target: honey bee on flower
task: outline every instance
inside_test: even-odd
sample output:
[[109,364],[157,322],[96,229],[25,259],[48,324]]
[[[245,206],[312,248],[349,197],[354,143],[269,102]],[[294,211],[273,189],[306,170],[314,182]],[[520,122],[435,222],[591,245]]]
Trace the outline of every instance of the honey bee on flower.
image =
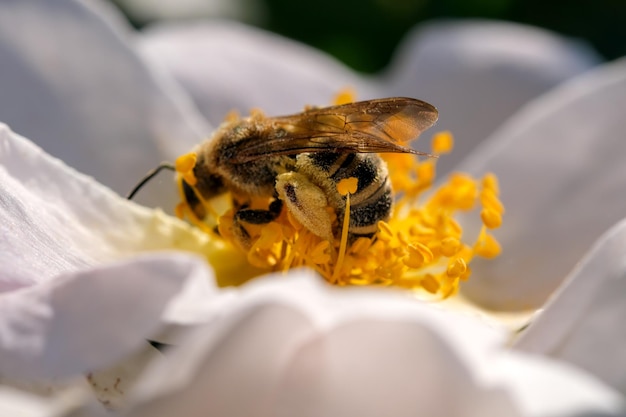
[[[425,102],[409,98],[388,98],[343,104],[322,108],[310,108],[301,113],[279,117],[266,117],[258,111],[246,118],[231,117],[205,142],[176,161],[177,180],[182,201],[177,208],[177,216],[188,218],[195,225],[234,244],[247,253],[248,260],[257,267],[278,270],[307,265],[317,270],[329,281],[340,285],[351,284],[397,285],[423,289],[444,296],[454,293],[459,280],[469,276],[467,265],[474,253],[481,252],[461,243],[461,234],[452,216],[456,209],[470,209],[477,196],[473,179],[446,195],[444,186],[423,208],[409,204],[432,185],[436,155],[417,151],[405,146],[436,122],[438,113],[435,107]],[[219,215],[212,205],[213,199],[229,193],[231,208]],[[452,148],[452,136],[443,134],[432,148],[434,153],[444,152]],[[502,211],[489,209],[487,216],[494,225]],[[484,246],[489,237],[483,229],[479,242]],[[206,219],[213,219],[218,227],[212,229]],[[458,203],[453,200],[459,192],[463,195]],[[417,161],[416,156],[427,156],[424,162]]]

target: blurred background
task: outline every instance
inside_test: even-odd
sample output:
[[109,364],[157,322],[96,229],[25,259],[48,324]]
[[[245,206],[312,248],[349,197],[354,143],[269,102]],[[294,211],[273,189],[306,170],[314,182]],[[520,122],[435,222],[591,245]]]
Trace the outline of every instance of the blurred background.
[[605,58],[610,60],[626,54],[626,0],[567,1],[563,0],[332,0],[109,0],[118,6],[136,28],[140,28],[160,20],[171,19],[224,18],[237,20],[299,40],[327,52],[354,69],[367,73],[377,72],[387,65],[397,45],[403,37],[416,23],[436,18],[455,18],[474,17],[514,21],[546,28],[570,37],[586,40]]

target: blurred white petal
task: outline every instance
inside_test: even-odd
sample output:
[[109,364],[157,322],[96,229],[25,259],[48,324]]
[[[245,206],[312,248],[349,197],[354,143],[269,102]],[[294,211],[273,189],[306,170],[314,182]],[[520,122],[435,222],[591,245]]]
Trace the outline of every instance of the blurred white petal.
[[[184,412],[187,416],[210,414],[235,416],[255,414],[280,415],[311,415],[305,413],[307,406],[323,407],[328,399],[299,402],[297,398],[315,387],[311,386],[301,389],[289,381],[299,364],[292,363],[303,348],[318,339],[332,339],[338,325],[343,322],[363,321],[414,322],[434,332],[442,322],[450,324],[441,337],[447,338],[469,339],[468,334],[476,331],[472,340],[478,346],[493,345],[497,333],[476,322],[418,303],[401,293],[335,289],[323,284],[312,272],[293,272],[287,279],[278,276],[251,283],[242,288],[238,301],[228,306],[210,328],[199,331],[195,338],[185,341],[180,348],[169,353],[166,358],[147,373],[136,394],[140,402],[149,401],[137,408],[133,415],[171,415]],[[396,345],[400,348],[406,345],[401,342],[374,337],[367,337],[367,343],[378,345],[376,340],[391,349]],[[363,368],[370,369],[369,364],[384,373],[389,367],[378,366],[385,358],[379,354],[371,363],[362,363]],[[357,403],[347,398],[344,406],[359,407],[359,403],[368,402],[365,394]],[[352,350],[344,351],[344,355],[351,357],[367,347],[355,345]],[[417,361],[422,362],[420,350],[412,350]],[[336,364],[343,362],[349,365],[353,363],[341,356]],[[447,361],[456,350],[442,353]],[[332,360],[337,352],[328,352],[327,360]],[[433,370],[441,362],[433,360]],[[306,379],[302,373],[300,383],[305,383]],[[290,398],[298,404],[288,404]],[[454,377],[460,377],[453,368]],[[328,364],[317,370],[322,372]],[[297,390],[291,394],[290,387]],[[393,399],[385,404],[394,404]],[[155,395],[160,398],[153,401]]]
[[217,126],[231,110],[237,110],[242,114],[247,114],[253,108],[259,108],[269,115],[289,114],[301,111],[305,105],[328,105],[341,88],[355,87],[359,98],[372,98],[378,91],[364,79],[329,56],[319,51],[283,37],[237,23],[225,21],[212,21],[182,24],[161,24],[142,32],[139,46],[148,58],[158,65],[163,66],[175,77],[193,98],[201,111],[210,122]]
[[89,178],[77,173],[2,125],[0,131],[0,223],[2,227],[0,238],[0,319],[0,375],[12,378],[47,378],[71,376],[111,365],[123,356],[147,344],[145,339],[156,334],[166,324],[190,324],[206,321],[227,299],[229,292],[218,290],[215,277],[202,261],[180,254],[154,254],[144,259],[134,259],[117,265],[105,265],[111,261],[129,258],[139,253],[167,249],[184,249],[194,251],[213,259],[216,273],[228,276],[246,274],[244,257],[177,220],[128,202]]
[[102,417],[111,416],[111,414],[106,412],[101,405],[93,402],[85,390],[77,389],[70,389],[53,398],[48,398],[36,395],[8,387],[0,386],[0,415],[9,417]]
[[508,392],[521,414],[525,416],[575,417],[588,416],[604,417],[611,416],[623,416],[626,411],[626,402],[623,395],[581,370],[563,363],[534,355],[526,355],[515,352],[501,352],[497,356],[489,358],[479,370],[480,379],[490,386]]
[[102,404],[106,405],[107,409],[120,410],[127,406],[128,400],[128,394],[131,392],[137,381],[145,371],[147,367],[163,359],[163,353],[144,340],[144,342],[140,348],[132,351],[132,354],[126,354],[123,358],[112,365],[90,371],[85,378],[93,393],[92,398],[98,401]]
[[385,76],[387,85],[384,90],[386,95],[399,95],[415,97],[431,102],[440,110],[440,118],[435,130],[450,130],[457,138],[453,152],[438,161],[438,172],[443,173],[454,168],[462,158],[520,108],[523,104],[567,79],[583,72],[600,62],[600,58],[589,46],[541,29],[507,22],[479,21],[466,20],[462,21],[437,21],[417,26],[406,38],[396,54],[390,70]]
[[45,283],[0,295],[0,375],[16,378],[51,378],[71,376],[111,365],[122,356],[147,344],[146,339],[156,334],[163,324],[161,318],[168,305],[182,290],[188,280],[197,279],[208,283],[210,278],[200,261],[192,261],[187,255],[152,255],[126,262],[63,275]]
[[626,320],[626,264],[624,256],[626,252],[626,221],[622,221],[604,235],[571,274],[566,283],[551,299],[514,346],[521,350],[557,358],[571,363],[595,375],[616,388],[626,395],[626,332],[623,325]]
[[[209,126],[195,110],[187,97],[165,77],[145,65],[128,45],[133,35],[121,17],[108,4],[92,1],[64,0],[25,0],[0,3],[0,121],[8,124],[75,168],[96,178],[123,195],[150,169],[164,159],[170,159],[187,151],[209,132]],[[170,195],[172,203],[175,194],[172,190]]]
[[[622,168],[626,156],[626,143],[623,139],[626,123],[622,109],[626,107],[626,60],[620,60],[576,78],[530,103],[465,160],[457,169],[477,176],[490,171],[498,176],[501,188],[501,198],[507,209],[504,226],[494,232],[503,248],[503,254],[492,261],[477,260],[472,265],[472,278],[463,287],[463,292],[485,307],[498,310],[540,307],[596,239],[605,231],[623,217],[626,210],[626,171]],[[461,223],[469,225],[469,218]]]
[[279,392],[276,408],[283,411],[280,415],[323,416],[327,415],[392,416],[439,415],[451,416],[518,415],[506,395],[502,392],[483,390],[473,384],[470,372],[438,335],[430,329],[415,323],[378,319],[369,321],[361,320],[343,324],[325,333],[315,336],[294,355],[287,368]]
[[[618,415],[624,404],[620,396],[600,383],[566,367],[548,364],[515,354],[503,354],[494,343],[495,332],[476,320],[412,301],[402,293],[330,288],[319,284],[315,277],[294,272],[288,278],[265,279],[242,287],[241,299],[228,307],[223,316],[173,351],[147,372],[135,393],[135,404],[128,416],[207,415],[297,415],[301,416],[358,415],[362,416],[395,415],[498,416],[505,415],[554,416],[583,411],[603,412],[607,415]],[[467,348],[476,354],[469,356],[458,353]]]

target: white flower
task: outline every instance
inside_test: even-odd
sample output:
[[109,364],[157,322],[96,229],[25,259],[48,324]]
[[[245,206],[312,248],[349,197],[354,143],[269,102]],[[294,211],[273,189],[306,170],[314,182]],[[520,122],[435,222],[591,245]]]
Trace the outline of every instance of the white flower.
[[[436,86],[425,82],[440,77],[462,88],[467,78],[490,94],[480,107],[476,91],[464,102],[463,91],[443,90],[441,112],[456,115],[443,123],[474,145],[523,103],[595,62],[547,33],[503,25],[451,25],[426,29],[426,40],[411,40],[387,77],[365,80],[319,53],[236,25],[199,26],[137,34],[130,32],[114,12],[96,2],[27,0],[0,4],[0,119],[11,127],[0,126],[0,379],[0,415],[106,415],[93,395],[126,416],[183,415],[519,415],[523,416],[618,415],[626,410],[626,362],[621,324],[626,313],[623,253],[626,249],[624,223],[619,223],[582,257],[604,231],[622,219],[626,202],[621,191],[626,180],[619,164],[626,152],[622,137],[626,127],[621,111],[626,105],[626,63],[618,61],[573,79],[527,105],[472,152],[460,166],[471,173],[497,172],[507,208],[505,227],[497,234],[506,251],[498,260],[477,264],[464,292],[474,306],[471,314],[453,311],[453,305],[420,303],[401,292],[328,288],[310,272],[295,271],[286,276],[264,277],[239,288],[219,288],[216,281],[247,278],[254,273],[237,252],[162,212],[140,207],[68,166],[87,172],[120,194],[126,192],[149,167],[187,151],[210,128],[195,106],[218,121],[228,107],[262,106],[268,113],[295,111],[304,104],[326,102],[339,88],[351,83],[368,96],[406,93],[438,103]],[[529,328],[507,349],[510,328],[495,318],[511,309],[542,309]],[[506,33],[525,47],[504,56],[497,52],[502,45],[477,40],[495,34],[506,44]],[[159,58],[188,92],[136,55],[133,44],[152,60]],[[172,198],[157,195],[172,186],[158,182],[144,193],[166,205]],[[145,341],[152,338],[177,344],[162,356]],[[465,48],[454,47],[460,41],[483,52],[478,68]],[[432,53],[418,65],[433,65],[414,74],[413,57]],[[65,161],[55,159],[13,131],[20,132]],[[224,48],[216,35],[236,37],[237,43]],[[207,256],[211,267],[200,258],[171,249],[183,249]],[[453,108],[458,101],[469,117],[465,121]],[[546,43],[553,45],[535,54],[523,53]],[[504,76],[495,86],[488,84],[495,72]],[[526,64],[524,73],[514,71],[522,60]],[[548,303],[546,297],[565,281]],[[199,67],[206,79],[190,71]],[[422,87],[433,97],[420,97]],[[514,94],[524,84],[525,95]]]

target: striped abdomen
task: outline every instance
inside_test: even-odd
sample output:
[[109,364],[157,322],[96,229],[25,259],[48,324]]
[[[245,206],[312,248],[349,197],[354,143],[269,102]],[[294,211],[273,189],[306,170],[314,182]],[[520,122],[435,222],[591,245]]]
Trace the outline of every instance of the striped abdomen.
[[[298,171],[308,176],[310,180],[324,190],[329,199],[329,203],[337,213],[338,224],[341,224],[345,209],[345,198],[337,192],[337,183],[343,179],[354,177],[358,180],[357,191],[350,196],[350,212],[349,231],[351,238],[370,237],[374,235],[378,229],[377,223],[382,220],[388,220],[392,207],[392,191],[385,162],[377,154],[369,153],[346,153],[325,152],[298,155],[297,162]],[[340,230],[336,230],[334,234],[339,235]]]

